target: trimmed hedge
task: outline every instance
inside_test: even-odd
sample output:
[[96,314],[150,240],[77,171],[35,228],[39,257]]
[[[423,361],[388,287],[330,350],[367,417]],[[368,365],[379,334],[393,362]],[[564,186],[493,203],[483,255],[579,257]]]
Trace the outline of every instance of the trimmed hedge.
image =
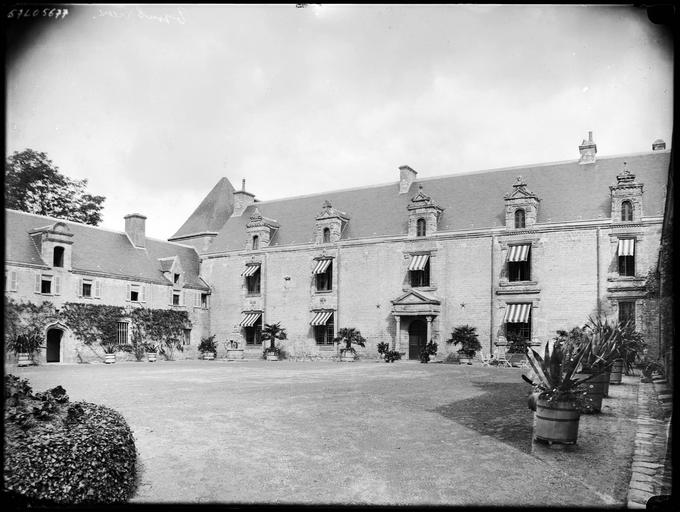
[[61,504],[126,502],[132,496],[136,487],[136,450],[132,432],[123,417],[113,409],[86,402],[71,403],[61,385],[33,396],[26,380],[9,375],[5,377],[5,438],[4,489],[38,503],[46,501]]

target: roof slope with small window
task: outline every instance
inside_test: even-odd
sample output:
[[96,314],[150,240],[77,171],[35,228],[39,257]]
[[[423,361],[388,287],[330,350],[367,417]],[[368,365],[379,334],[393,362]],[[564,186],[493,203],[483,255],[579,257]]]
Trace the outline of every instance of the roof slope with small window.
[[209,232],[218,232],[233,212],[234,208],[233,197],[234,188],[227,178],[222,178],[200,204],[187,220],[171,238],[176,238],[193,234]]
[[670,160],[670,150],[612,157],[600,157],[594,164],[581,165],[576,161],[508,168],[415,180],[407,194],[398,194],[398,183],[328,192],[279,200],[261,201],[247,207],[242,216],[230,218],[220,230],[209,250],[210,253],[243,250],[246,231],[246,225],[256,206],[263,216],[276,219],[280,227],[270,243],[271,247],[313,243],[315,238],[315,219],[324,201],[328,200],[335,207],[347,213],[350,219],[342,236],[343,240],[407,234],[408,217],[407,207],[421,184],[425,193],[444,209],[438,224],[438,232],[451,232],[502,227],[505,221],[504,195],[511,191],[517,177],[521,175],[530,190],[541,199],[536,223],[556,223],[573,221],[607,219],[611,216],[610,186],[615,185],[624,165],[636,176],[636,181],[644,184],[643,210],[646,217],[663,215],[664,187]]
[[74,271],[92,272],[111,277],[120,277],[167,285],[169,281],[163,276],[159,259],[178,256],[185,274],[184,281],[186,287],[207,290],[208,286],[199,278],[199,258],[194,248],[175,243],[147,238],[145,249],[135,248],[128,237],[124,232],[116,232],[70,221],[66,221],[18,211],[6,209],[5,262],[12,263],[46,266],[41,257],[35,244],[28,234],[36,228],[42,227],[51,222],[65,222],[73,234],[72,257],[72,267]]

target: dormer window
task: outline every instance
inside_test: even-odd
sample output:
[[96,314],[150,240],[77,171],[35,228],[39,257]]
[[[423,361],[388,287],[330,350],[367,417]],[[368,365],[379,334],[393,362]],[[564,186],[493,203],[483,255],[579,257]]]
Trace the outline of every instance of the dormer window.
[[633,221],[633,207],[631,201],[626,200],[621,203],[621,221]]
[[53,252],[53,266],[56,267],[63,267],[64,265],[64,247],[59,246],[55,246]]
[[175,284],[179,284],[180,276],[180,274],[178,273],[174,273],[173,276],[173,283]]
[[515,227],[516,229],[525,228],[525,213],[524,209],[517,209],[515,212]]
[[258,250],[259,248],[259,237],[258,235],[254,235],[252,238],[252,250]]
[[421,237],[427,236],[426,235],[426,222],[424,218],[419,218],[417,221],[417,231],[416,236]]
[[330,243],[331,239],[331,233],[330,228],[327,227],[323,229],[323,243]]

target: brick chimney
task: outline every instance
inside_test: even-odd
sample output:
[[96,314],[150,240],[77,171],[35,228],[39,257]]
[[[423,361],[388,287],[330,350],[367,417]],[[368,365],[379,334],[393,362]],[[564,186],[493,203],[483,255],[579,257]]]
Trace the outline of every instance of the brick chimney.
[[138,213],[132,213],[124,217],[125,221],[125,232],[135,247],[140,248],[145,248],[145,222],[147,217]]
[[589,135],[588,140],[583,140],[582,144],[578,147],[581,155],[579,162],[579,164],[585,164],[594,163],[596,160],[597,147],[593,140],[592,131],[589,131]]
[[400,173],[399,193],[404,194],[408,193],[411,185],[415,180],[418,173],[409,166],[404,165],[399,167]]
[[652,150],[654,151],[665,150],[666,148],[666,143],[661,139],[657,139],[653,142],[652,146]]
[[255,198],[254,194],[249,193],[245,191],[245,179],[242,179],[242,190],[234,191],[233,195],[234,199],[234,210],[231,217],[240,217],[244,211],[247,207],[255,202]]

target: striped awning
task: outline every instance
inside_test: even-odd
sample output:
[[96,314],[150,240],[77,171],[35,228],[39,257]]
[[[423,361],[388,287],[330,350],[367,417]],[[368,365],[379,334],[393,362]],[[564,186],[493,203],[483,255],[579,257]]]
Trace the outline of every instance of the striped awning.
[[243,327],[249,327],[253,326],[258,319],[259,319],[262,314],[261,312],[245,312],[242,314],[242,318],[239,325]]
[[504,320],[505,323],[528,323],[531,309],[531,303],[523,303],[521,304],[508,304],[506,310]]
[[250,264],[252,265],[247,265],[244,271],[243,271],[241,275],[247,277],[254,275],[260,268],[260,264]]
[[316,265],[313,271],[313,274],[321,274],[325,272],[331,263],[333,259],[321,259],[319,260],[318,260]]
[[635,239],[620,239],[618,242],[618,256],[634,256]]
[[420,271],[424,270],[429,258],[429,254],[423,254],[421,255],[413,255],[409,264],[408,271]]
[[313,326],[326,325],[329,319],[333,314],[333,310],[326,310],[317,312],[314,317],[310,323]]
[[523,245],[518,245],[510,246],[509,249],[507,262],[518,262],[527,261],[531,244],[525,244]]

